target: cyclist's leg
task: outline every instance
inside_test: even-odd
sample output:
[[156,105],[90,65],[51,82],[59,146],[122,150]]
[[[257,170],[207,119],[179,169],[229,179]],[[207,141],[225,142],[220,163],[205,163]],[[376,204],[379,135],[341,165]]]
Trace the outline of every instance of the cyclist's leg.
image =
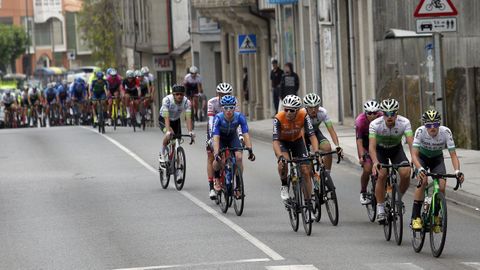
[[[305,188],[304,191],[304,197],[306,201],[310,201],[311,197],[311,191],[313,190],[312,185],[311,173],[312,169],[311,164],[310,162],[303,162],[301,165],[301,173],[303,177],[304,181]],[[291,147],[292,155],[293,157],[300,158],[305,158],[309,156],[306,146],[302,137],[301,139],[297,140],[292,143],[292,149]]]
[[[321,131],[317,129],[315,133],[316,137],[319,144],[319,149],[323,152],[331,152],[332,150],[330,143],[327,138],[323,135]],[[329,172],[331,171],[332,163],[332,159],[333,159],[332,155],[328,155],[323,158],[325,166],[327,172]]]
[[[383,205],[385,198],[385,183],[387,176],[387,170],[383,168],[383,169],[379,170],[378,173],[376,185],[375,190],[375,194],[377,202],[377,205],[382,205],[382,211],[383,209]],[[379,163],[388,164],[388,151],[392,149],[385,149],[381,147],[377,146],[377,158],[379,162]]]
[[363,193],[367,192],[367,187],[370,176],[372,172],[372,162],[369,156],[367,157],[366,157],[363,163],[362,169],[363,169],[361,177],[361,191],[359,192]]
[[214,189],[213,188],[213,183],[214,173],[213,166],[212,166],[214,158],[213,153],[213,147],[212,142],[209,138],[207,141],[206,151],[207,153],[207,174],[209,185],[210,190]]
[[[278,173],[281,181],[281,185],[283,186],[287,186],[288,185],[287,180],[287,175],[288,167],[286,163],[278,162],[277,167]],[[282,151],[281,155],[282,157],[283,156],[285,160],[289,160],[289,156],[288,151],[290,149],[290,145],[288,142],[282,141],[278,141],[280,144],[281,151]],[[281,157],[279,156],[277,156],[277,160]]]
[[[398,169],[400,177],[401,180],[399,184],[400,199],[400,201],[407,190],[410,184],[411,168],[409,167],[403,167]],[[402,146],[401,145],[395,149],[396,150],[392,149],[395,154],[391,157],[390,158],[393,164],[398,164],[404,162],[409,162],[407,157],[406,156]]]
[[[429,167],[432,169],[430,170],[432,173],[441,174],[446,174],[446,169],[444,161],[443,155],[441,155],[430,159],[431,163],[430,162]],[[446,183],[446,179],[439,179],[439,189],[444,195],[445,193]]]
[[[424,200],[424,191],[427,185],[427,181],[424,181],[421,186],[416,188],[413,198],[412,213],[411,217],[412,219],[412,223],[413,229],[420,229],[422,225],[420,220],[421,210]],[[422,155],[419,156],[419,161],[422,167],[426,168],[428,170],[427,162],[428,160]],[[418,174],[417,177],[419,177]]]

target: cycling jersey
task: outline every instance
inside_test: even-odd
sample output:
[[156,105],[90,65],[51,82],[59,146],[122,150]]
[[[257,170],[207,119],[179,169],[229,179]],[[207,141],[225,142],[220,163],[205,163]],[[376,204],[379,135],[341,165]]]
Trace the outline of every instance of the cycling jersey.
[[14,103],[16,98],[14,94],[12,92],[8,97],[5,93],[2,98],[2,102],[3,102],[5,106],[9,106]]
[[188,96],[188,97],[193,95],[198,94],[198,85],[202,83],[202,79],[200,75],[198,74],[194,77],[190,73],[186,75],[184,79],[184,85],[186,89],[186,96]]
[[223,112],[216,115],[213,123],[213,127],[212,131],[213,135],[224,136],[237,135],[237,129],[240,125],[242,133],[248,133],[248,128],[247,121],[244,115],[239,112],[234,112],[233,118],[230,121],[226,119]]
[[160,109],[160,115],[165,118],[167,118],[167,117],[172,121],[174,121],[181,118],[180,117],[182,112],[185,111],[187,115],[191,115],[191,104],[189,100],[185,97],[183,99],[179,104],[176,103],[172,94],[169,95],[162,99],[162,105]]
[[87,88],[85,84],[86,83],[79,83],[75,82],[70,85],[70,96],[74,97],[79,100],[82,100],[84,97],[86,93]]
[[[207,137],[208,138],[210,138],[212,134],[213,123],[215,115],[221,112],[222,112],[222,108],[220,104],[220,99],[218,96],[210,99],[207,104],[207,115],[209,118],[207,132],[208,130]],[[240,111],[237,99],[235,99],[237,105],[235,111],[238,112]]]
[[435,137],[431,137],[428,132],[425,126],[421,126],[416,130],[414,138],[413,147],[417,148],[421,154],[429,158],[437,157],[443,155],[442,149],[447,149],[450,151],[455,151],[455,145],[452,133],[449,128],[440,125],[438,133]]
[[128,78],[125,78],[122,83],[122,85],[126,93],[127,93],[131,96],[137,97],[138,96],[138,92],[137,87],[138,87],[136,79],[129,80]]
[[44,97],[45,97],[48,104],[52,103],[55,100],[56,96],[56,90],[53,88],[48,88],[46,89],[45,89],[44,93]]
[[36,90],[34,91],[32,87],[28,92],[28,96],[29,96],[32,103],[34,103],[39,99],[40,95],[40,91]]
[[106,81],[107,79],[108,85],[108,89],[112,94],[117,91],[118,91],[122,83],[122,77],[117,74],[116,76],[112,76],[108,75]]
[[106,80],[102,79],[100,80],[94,80],[91,85],[91,90],[94,95],[100,95],[103,93],[105,93],[105,90],[108,89],[108,83]]
[[305,110],[299,110],[296,115],[296,117],[293,121],[289,121],[286,117],[286,113],[283,111],[278,113],[275,117],[273,121],[273,140],[286,141],[292,142],[299,139],[303,136],[303,132],[308,138],[314,134],[313,125],[311,119],[308,115]]
[[151,84],[148,78],[144,77],[143,79],[138,79],[137,85],[138,85],[140,89],[140,93],[142,97],[147,96],[145,95],[149,94],[149,88],[151,85]]
[[[355,122],[356,139],[362,139],[362,143],[365,149],[368,151],[369,143],[369,129],[370,121],[369,121],[366,113],[360,113],[357,117],[355,121]],[[377,118],[383,115],[381,112],[378,112],[377,114]]]
[[408,119],[402,116],[398,115],[392,128],[387,127],[384,117],[380,117],[371,122],[369,126],[369,138],[376,138],[377,146],[384,148],[392,148],[401,145],[401,141],[404,134],[407,137],[412,137],[413,134],[410,122]]
[[68,90],[67,92],[68,86],[66,85],[60,85],[56,90],[56,94],[59,98],[59,99],[63,101],[67,99],[68,95]]
[[319,129],[321,123],[324,122],[326,127],[332,127],[333,125],[332,121],[331,120],[328,116],[327,111],[325,108],[321,107],[319,107],[317,112],[316,117],[310,117],[313,125],[314,129],[315,130]]

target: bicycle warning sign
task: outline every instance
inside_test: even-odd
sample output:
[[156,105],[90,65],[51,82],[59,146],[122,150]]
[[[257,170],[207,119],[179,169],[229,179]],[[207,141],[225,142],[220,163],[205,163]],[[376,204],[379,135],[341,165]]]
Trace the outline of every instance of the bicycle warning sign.
[[458,15],[457,10],[451,1],[452,0],[421,0],[418,5],[414,13],[414,17],[435,17],[450,16],[454,16]]

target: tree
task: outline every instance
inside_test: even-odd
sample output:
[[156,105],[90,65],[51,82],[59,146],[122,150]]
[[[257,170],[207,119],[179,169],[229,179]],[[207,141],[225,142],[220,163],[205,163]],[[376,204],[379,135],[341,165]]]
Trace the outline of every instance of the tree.
[[27,34],[23,28],[18,26],[12,25],[8,25],[0,24],[0,69],[5,69],[8,63],[11,65],[13,71],[15,72],[15,60],[20,56],[24,54],[26,50],[28,42],[28,38]]
[[92,58],[104,69],[111,67],[116,67],[119,63],[117,62],[118,56],[115,52],[118,51],[116,46],[122,46],[116,42],[116,37],[121,34],[120,22],[118,18],[120,18],[117,0],[84,0],[82,10],[79,14],[79,26],[83,31],[92,51]]

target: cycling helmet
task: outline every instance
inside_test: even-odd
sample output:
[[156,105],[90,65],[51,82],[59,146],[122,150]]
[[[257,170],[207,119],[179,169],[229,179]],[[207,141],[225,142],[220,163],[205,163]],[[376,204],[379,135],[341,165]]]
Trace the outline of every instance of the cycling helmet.
[[430,122],[439,122],[441,121],[441,117],[439,113],[435,110],[431,109],[433,110],[429,110],[425,111],[423,115],[422,116],[422,121],[423,123]]
[[147,75],[149,72],[149,68],[146,66],[145,66],[141,68],[141,73],[145,75]]
[[80,76],[79,76],[75,78],[75,83],[80,84],[80,83],[84,83],[85,82],[83,78]]
[[316,107],[320,105],[321,101],[321,99],[317,94],[313,93],[310,93],[306,95],[303,100],[305,106],[308,107]]
[[380,106],[377,101],[373,100],[368,100],[370,101],[365,102],[363,106],[365,112],[378,112],[380,110]]
[[190,73],[198,73],[198,68],[195,66],[191,66],[189,70]]
[[282,101],[282,105],[283,107],[294,108],[300,108],[302,104],[302,102],[301,98],[295,95],[287,95]]
[[53,87],[53,83],[47,83],[47,87],[46,85],[47,88],[52,88]]
[[135,70],[134,73],[135,77],[138,77],[143,76],[142,72],[139,70]]
[[228,94],[228,95],[232,94],[233,90],[232,86],[228,83],[221,83],[217,85],[216,92],[219,93],[224,94]]
[[104,77],[104,73],[102,71],[98,71],[97,73],[96,71],[96,75],[97,79],[102,79]]
[[397,100],[393,99],[386,99],[381,102],[380,108],[383,112],[387,112],[398,111],[399,107],[399,104]]
[[5,95],[10,96],[11,92],[10,90],[6,90],[5,93]]
[[221,106],[228,106],[230,105],[235,106],[236,104],[236,98],[234,96],[230,95],[225,95],[227,96],[223,96],[220,101]]
[[185,93],[185,87],[182,85],[176,85],[176,84],[172,86],[172,93]]
[[109,75],[110,75],[112,68],[108,68],[106,71],[106,74]]
[[126,77],[129,78],[134,78],[135,76],[135,74],[133,70],[127,70],[126,73]]

